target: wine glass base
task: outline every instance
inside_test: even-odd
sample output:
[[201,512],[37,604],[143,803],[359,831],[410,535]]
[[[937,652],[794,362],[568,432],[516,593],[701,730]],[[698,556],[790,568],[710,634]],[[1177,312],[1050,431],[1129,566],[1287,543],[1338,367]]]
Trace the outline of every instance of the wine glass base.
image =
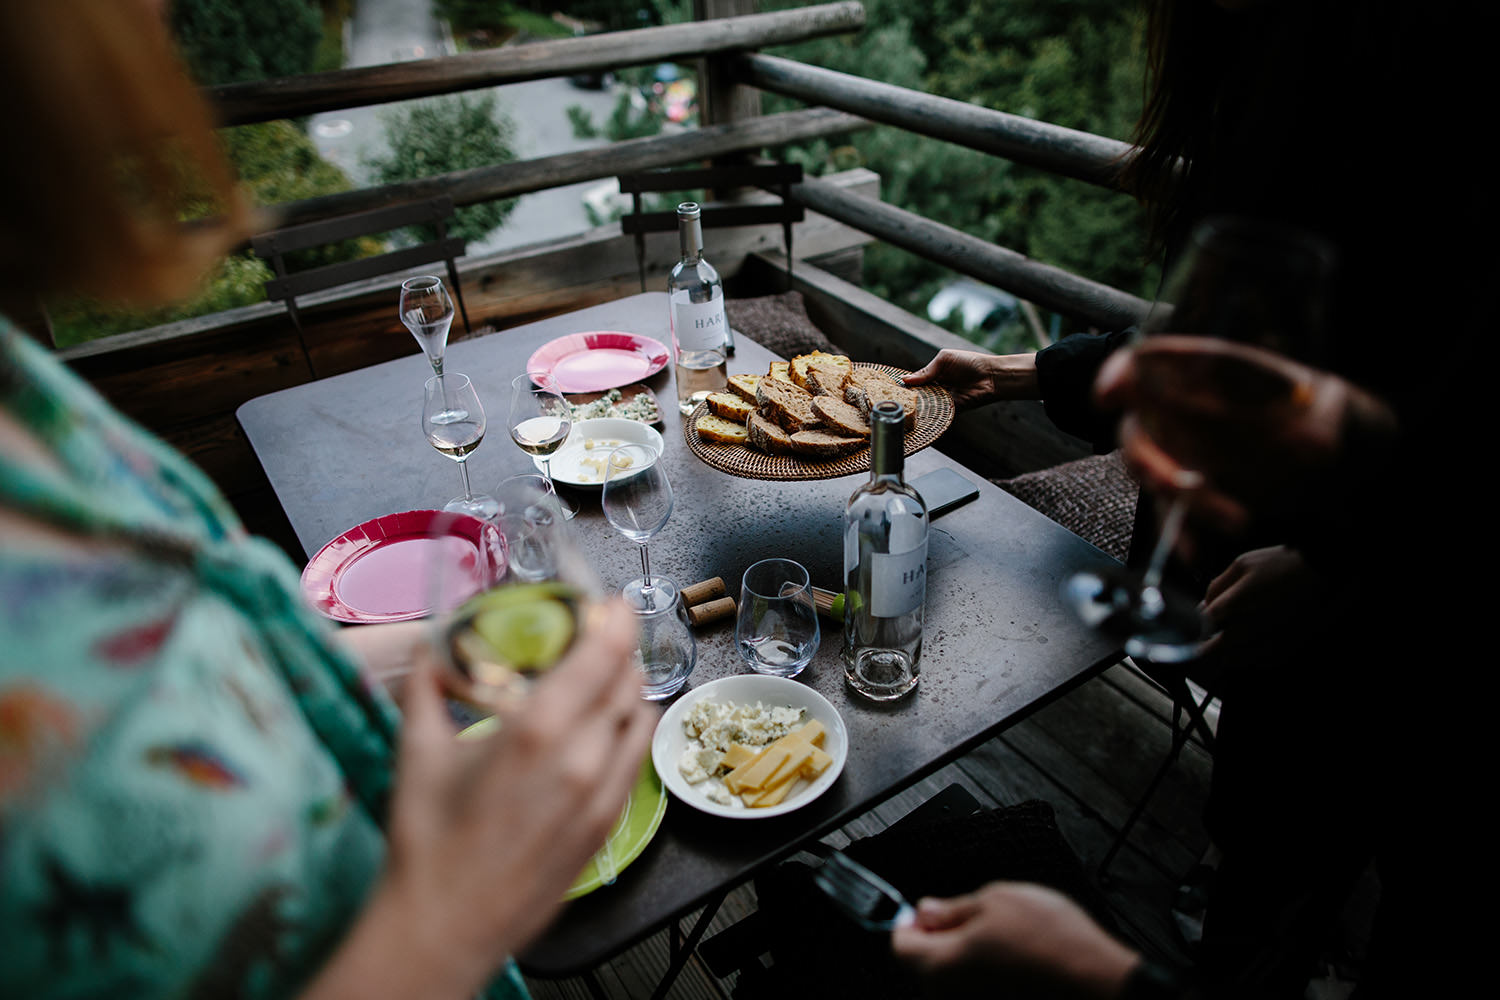
[[491,496],[483,494],[476,494],[471,497],[459,497],[449,501],[442,509],[447,512],[467,514],[483,520],[489,520],[499,515],[502,509],[498,500]]
[[677,598],[678,592],[676,584],[668,578],[658,576],[652,578],[650,590],[646,589],[644,578],[633,579],[622,586],[621,595],[632,610],[638,613],[652,613],[666,610],[672,607]]
[[1128,655],[1161,663],[1179,663],[1195,659],[1216,633],[1194,600],[1169,590],[1159,592],[1155,601],[1142,598],[1145,592],[1140,574],[1122,568],[1079,572],[1068,578],[1063,587],[1064,600],[1085,624],[1119,639]]

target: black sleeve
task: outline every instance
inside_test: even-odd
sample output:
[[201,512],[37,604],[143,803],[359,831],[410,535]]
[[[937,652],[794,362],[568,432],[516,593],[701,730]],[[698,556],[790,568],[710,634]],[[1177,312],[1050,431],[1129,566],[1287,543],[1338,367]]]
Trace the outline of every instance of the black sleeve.
[[1128,341],[1135,332],[1134,327],[1105,334],[1077,334],[1069,336],[1038,352],[1036,362],[1038,382],[1045,409],[1050,419],[1061,429],[1091,443],[1098,454],[1109,452],[1117,446],[1118,414],[1102,412],[1093,403],[1092,388],[1099,369],[1110,354]]

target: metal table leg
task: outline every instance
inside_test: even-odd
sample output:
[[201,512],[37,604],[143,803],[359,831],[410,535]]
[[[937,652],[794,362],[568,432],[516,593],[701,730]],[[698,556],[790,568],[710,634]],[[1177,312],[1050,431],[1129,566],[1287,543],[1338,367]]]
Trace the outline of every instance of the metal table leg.
[[680,924],[674,920],[670,926],[669,947],[670,962],[668,968],[652,995],[651,1000],[662,1000],[666,995],[694,951],[717,911],[727,897],[727,889],[710,898],[684,941],[681,937]]

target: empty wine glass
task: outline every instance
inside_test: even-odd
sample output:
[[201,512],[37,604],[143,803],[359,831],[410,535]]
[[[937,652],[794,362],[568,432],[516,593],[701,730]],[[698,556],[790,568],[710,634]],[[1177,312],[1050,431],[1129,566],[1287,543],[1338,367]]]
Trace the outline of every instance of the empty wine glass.
[[673,507],[673,491],[659,454],[655,449],[643,444],[628,444],[612,450],[607,461],[602,496],[602,505],[607,520],[620,532],[640,545],[643,577],[626,583],[621,592],[630,605],[638,611],[658,611],[671,607],[677,593],[675,583],[663,577],[652,579],[647,546],[649,540],[666,525]]
[[[1320,355],[1326,287],[1333,265],[1334,253],[1325,240],[1286,225],[1223,217],[1206,221],[1194,230],[1187,250],[1142,327],[1142,336],[1173,332],[1203,335],[1255,345],[1312,362]],[[1184,470],[1179,476],[1155,546],[1143,573],[1123,568],[1081,571],[1064,582],[1064,598],[1085,623],[1120,637],[1127,654],[1161,663],[1185,662],[1197,656],[1215,631],[1196,600],[1164,584],[1165,567],[1178,539],[1192,496],[1206,481],[1201,472]],[[1157,385],[1160,407],[1150,406],[1151,388],[1144,379],[1134,412],[1150,435],[1171,452],[1174,435],[1167,415],[1174,393],[1172,384]],[[1268,407],[1283,402],[1258,385],[1221,386],[1240,408]],[[1177,455],[1188,465],[1208,464],[1210,456]]]
[[428,274],[407,279],[402,283],[399,304],[399,315],[403,323],[411,332],[426,355],[436,375],[443,375],[443,361],[448,336],[455,312],[453,301],[440,278]]
[[510,435],[521,450],[543,459],[543,472],[565,518],[571,519],[577,512],[576,504],[558,494],[550,470],[551,457],[567,440],[572,428],[572,408],[548,378],[538,373],[528,373],[513,378],[508,422]]
[[820,643],[820,628],[808,572],[802,565],[790,559],[772,558],[759,561],[747,569],[743,576],[739,611],[736,626],[736,645],[743,659],[755,672],[794,678],[810,662]]
[[478,447],[484,436],[487,421],[469,376],[459,373],[434,375],[426,381],[422,419],[423,430],[430,444],[437,450],[458,463],[463,481],[464,495],[449,501],[442,509],[446,511],[469,514],[484,519],[492,518],[500,511],[497,501],[491,496],[473,493],[466,464],[469,455]]

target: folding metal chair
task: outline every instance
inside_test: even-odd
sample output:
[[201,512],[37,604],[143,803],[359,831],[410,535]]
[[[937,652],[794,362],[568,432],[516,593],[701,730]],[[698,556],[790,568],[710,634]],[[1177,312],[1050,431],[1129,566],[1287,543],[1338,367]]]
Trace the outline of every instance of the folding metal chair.
[[1101,882],[1107,879],[1107,870],[1144,812],[1151,799],[1195,731],[1206,749],[1213,753],[1215,737],[1206,717],[1206,710],[1216,695],[1207,689],[1201,699],[1194,694],[1186,674],[1179,667],[1135,662],[1135,668],[1172,698],[1172,741],[1166,756],[1115,837],[1096,872]]

